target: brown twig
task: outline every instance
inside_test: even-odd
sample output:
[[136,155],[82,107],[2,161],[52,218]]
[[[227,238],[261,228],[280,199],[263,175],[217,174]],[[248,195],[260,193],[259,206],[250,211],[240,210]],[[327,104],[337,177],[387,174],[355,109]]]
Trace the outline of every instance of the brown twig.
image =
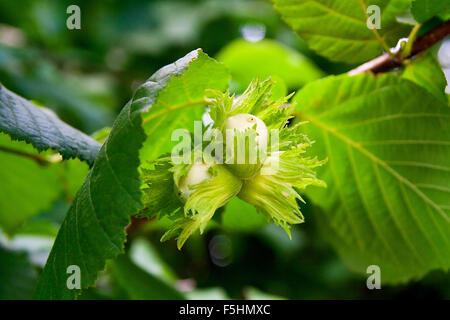
[[148,222],[152,220],[152,218],[140,217],[131,217],[131,221],[129,225],[126,228],[127,235],[129,236],[132,234],[133,234],[144,225]]
[[28,158],[34,161],[40,165],[42,166],[46,166],[50,164],[51,164],[51,162],[44,158],[37,155],[17,150],[12,149],[5,147],[0,146],[0,151],[1,151],[9,153]]
[[367,62],[348,72],[350,76],[363,73],[371,71],[371,72],[375,73],[385,72],[402,65],[402,60],[411,58],[421,52],[426,50],[449,35],[450,35],[450,20],[442,24],[431,30],[414,41],[411,52],[407,57],[401,58],[400,57],[394,58],[387,53],[384,54],[372,60]]

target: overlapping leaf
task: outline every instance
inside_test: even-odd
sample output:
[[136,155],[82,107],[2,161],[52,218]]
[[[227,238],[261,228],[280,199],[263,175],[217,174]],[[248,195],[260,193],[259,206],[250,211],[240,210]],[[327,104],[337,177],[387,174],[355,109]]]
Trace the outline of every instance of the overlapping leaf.
[[[195,50],[176,62],[161,69],[139,88],[131,100],[124,108],[116,120],[109,136],[100,151],[93,167],[78,194],[62,225],[36,290],[36,298],[45,299],[68,299],[75,298],[79,290],[69,290],[66,286],[67,275],[66,270],[69,265],[78,265],[81,270],[81,283],[83,288],[94,285],[98,272],[104,268],[105,261],[113,258],[123,251],[123,244],[125,240],[125,227],[129,222],[129,218],[141,209],[141,194],[138,168],[143,161],[163,151],[166,146],[160,144],[159,138],[170,140],[166,132],[175,123],[182,127],[189,125],[187,116],[190,109],[200,104],[205,88],[223,90],[228,82],[228,78],[221,65],[208,57],[199,50]],[[154,142],[147,142],[143,145],[146,139]]]
[[420,86],[424,87],[429,93],[433,95],[443,103],[447,103],[447,98],[445,93],[445,89],[447,85],[447,81],[440,65],[436,58],[433,56],[432,52],[428,52],[426,55],[418,57],[411,61],[405,68],[402,76],[412,81]]
[[53,112],[47,109],[37,107],[31,103],[0,85],[0,131],[8,134],[13,138],[17,140],[22,140],[32,144],[39,151],[50,149],[56,150],[65,158],[73,158],[77,157],[87,162],[92,165],[100,148],[100,144],[90,137],[61,121]]
[[[350,63],[358,63],[366,61],[382,53],[383,41],[389,46],[394,46],[400,37],[407,35],[407,27],[403,26],[396,22],[396,16],[406,10],[410,4],[412,0],[348,0],[344,1],[328,0],[274,0],[275,8],[279,11],[286,22],[306,41],[310,48],[328,59]],[[368,29],[367,20],[374,13],[366,9],[375,4],[380,10],[381,29]]]
[[311,123],[305,126],[311,139],[316,141],[312,151],[320,157],[328,156],[330,162],[317,174],[328,183],[328,189],[310,191],[309,196],[323,209],[319,221],[327,237],[343,259],[352,269],[364,273],[369,265],[375,264],[381,267],[382,281],[395,283],[421,277],[430,270],[439,269],[447,270],[450,266],[450,109],[422,88],[409,81],[394,75],[362,75],[353,77],[342,76],[329,78],[309,84],[294,98],[298,105],[298,117]]
[[[158,98],[149,111],[143,114],[143,125],[147,138],[140,152],[140,157],[142,162],[156,159],[160,155],[171,151],[173,146],[180,142],[178,141],[172,141],[172,132],[176,129],[186,129],[193,133],[194,125],[194,120],[201,120],[202,115],[205,111],[204,91],[208,88],[219,88],[223,91],[228,85],[230,76],[223,65],[211,59],[205,59],[206,54],[202,54],[203,59],[199,59],[184,72],[182,77],[175,78],[167,84],[167,88],[158,93]],[[154,97],[154,93],[150,91],[152,88],[150,81],[142,86],[135,98],[138,105],[147,105]],[[167,66],[156,73],[155,76],[163,76],[171,67]]]

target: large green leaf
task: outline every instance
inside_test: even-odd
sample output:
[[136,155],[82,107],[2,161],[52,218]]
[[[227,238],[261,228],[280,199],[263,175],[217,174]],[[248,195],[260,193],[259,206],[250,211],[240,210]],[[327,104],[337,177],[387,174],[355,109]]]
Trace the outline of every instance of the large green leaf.
[[38,151],[46,150],[50,148],[59,152],[65,159],[78,157],[92,165],[100,148],[100,144],[90,137],[61,121],[53,112],[47,109],[37,107],[23,98],[8,90],[0,84],[0,131],[9,134],[13,139],[25,141],[32,144]]
[[281,78],[289,88],[298,88],[309,82],[317,79],[323,76],[323,72],[311,61],[306,57],[295,51],[287,47],[272,40],[263,40],[256,42],[251,42],[240,39],[230,43],[218,54],[217,59],[225,64],[230,71],[233,81],[237,86],[239,91],[244,91],[250,82],[257,77],[262,80],[275,76]]
[[[275,8],[279,11],[286,22],[305,40],[309,47],[321,55],[331,60],[352,63],[358,63],[366,61],[382,53],[382,41],[386,42],[388,46],[394,46],[400,37],[407,35],[407,27],[396,22],[395,16],[407,9],[412,0],[348,0],[344,1],[332,0],[274,0]],[[377,5],[381,11],[381,28],[372,30],[367,27],[368,14],[366,10],[371,5]]]
[[313,189],[307,193],[323,210],[318,220],[326,236],[347,264],[354,270],[364,273],[369,265],[375,264],[381,267],[382,282],[397,283],[420,277],[434,268],[447,270],[450,266],[450,124],[450,109],[422,88],[409,81],[394,75],[381,75],[377,77],[368,74],[353,77],[343,76],[326,78],[307,85],[294,98],[298,103],[298,117],[311,123],[304,126],[311,139],[316,141],[312,152],[320,157],[329,157],[328,165],[318,171],[318,176],[326,181],[329,187],[325,190]]
[[[149,80],[139,87],[131,100],[124,108],[116,120],[108,138],[102,147],[90,172],[65,218],[38,284],[35,296],[40,299],[68,299],[77,297],[79,290],[68,290],[66,286],[67,275],[66,270],[69,265],[78,265],[81,270],[81,284],[83,288],[94,285],[98,272],[104,268],[106,260],[114,258],[123,251],[123,244],[125,240],[125,226],[129,223],[130,217],[138,212],[142,206],[138,168],[140,164],[140,149],[143,148],[142,159],[155,156],[165,148],[159,142],[170,140],[170,129],[174,126],[173,122],[178,123],[179,127],[190,125],[188,115],[190,109],[200,104],[206,88],[223,90],[228,82],[228,78],[221,65],[197,49],[176,62],[157,71]],[[153,140],[143,147],[145,139]]]

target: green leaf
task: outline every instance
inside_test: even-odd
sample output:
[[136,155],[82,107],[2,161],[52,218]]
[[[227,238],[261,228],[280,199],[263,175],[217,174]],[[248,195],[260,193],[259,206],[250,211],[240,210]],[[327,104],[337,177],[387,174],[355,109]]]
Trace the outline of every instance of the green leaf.
[[[156,159],[160,155],[166,153],[170,153],[172,149],[179,141],[171,141],[171,135],[174,129],[186,129],[193,133],[194,125],[194,120],[200,120],[205,110],[205,89],[214,89],[225,90],[228,86],[230,76],[223,65],[210,58],[206,58],[206,54],[201,53],[202,59],[198,59],[183,75],[183,77],[176,77],[166,85],[168,86],[158,94],[158,98],[149,110],[143,116],[143,125],[147,138],[140,152],[140,158],[142,162]],[[154,93],[147,91],[144,84],[137,98],[140,105],[148,104],[150,99],[154,98]],[[154,74],[164,73],[168,71],[167,66]]]
[[176,196],[175,185],[173,174],[170,170],[172,166],[169,162],[155,161],[153,170],[146,168],[142,168],[141,180],[144,184],[142,189],[143,193],[143,197],[142,201],[145,205],[144,209],[140,212],[140,215],[145,216],[161,216],[161,215],[174,213],[178,209],[180,209],[183,205],[178,197]]
[[383,283],[398,283],[421,277],[432,269],[447,270],[450,266],[450,170],[449,166],[450,152],[449,108],[437,100],[425,90],[411,82],[394,75],[387,74],[375,77],[368,74],[352,77],[345,76],[331,77],[309,84],[300,91],[294,99],[298,104],[298,117],[311,123],[304,126],[310,138],[316,141],[311,151],[321,157],[327,156],[330,162],[317,173],[319,177],[328,183],[328,190],[310,189],[308,193],[312,200],[323,209],[318,219],[325,235],[351,269],[363,273],[370,264],[380,265]]
[[[32,146],[21,141],[11,141],[10,137],[4,134],[0,133],[0,228],[8,234],[12,234],[18,230],[30,217],[46,209],[49,209],[54,201],[59,197],[63,190],[60,180],[60,168],[55,165],[42,165],[30,157],[39,157],[38,153]],[[28,157],[21,156],[24,152]]]
[[[326,0],[274,0],[275,8],[279,11],[283,18],[306,42],[311,49],[330,60],[351,63],[360,63],[380,55],[387,46],[394,46],[399,38],[408,34],[408,27],[397,23],[396,16],[408,8],[412,0],[348,0],[344,1]],[[368,14],[366,10],[371,5],[379,6],[381,13],[381,28],[372,30],[367,27]]]
[[121,255],[112,263],[115,276],[119,284],[128,294],[132,299],[145,300],[182,300],[186,299],[183,294],[178,291],[170,284],[168,282],[149,273],[137,266],[129,259],[127,255]]
[[429,93],[433,95],[443,103],[447,104],[447,97],[445,93],[445,89],[447,85],[447,81],[440,65],[436,58],[430,52],[423,56],[419,57],[411,61],[404,70],[403,77],[426,89]]
[[83,183],[89,171],[89,168],[87,164],[77,159],[70,159],[70,160],[62,162],[58,164],[61,168],[60,170],[61,172],[59,176],[62,184],[65,197],[65,200],[70,203],[72,202]]
[[93,139],[81,132],[61,121],[53,112],[48,109],[37,107],[28,101],[12,92],[0,85],[0,131],[9,134],[13,139],[26,141],[31,144],[40,151],[51,149],[59,152],[65,159],[78,157],[92,165],[97,155],[100,145]]
[[[288,88],[297,88],[302,86],[309,82],[317,79],[323,76],[323,72],[306,57],[295,51],[287,47],[272,40],[264,40],[256,42],[249,42],[241,39],[230,43],[219,53],[217,59],[225,64],[230,71],[233,81],[237,86],[238,91],[243,92],[253,78],[265,79],[269,77],[281,78],[286,84]],[[284,92],[281,96],[285,96]]]
[[[139,87],[131,100],[118,116],[106,141],[102,147],[90,172],[79,192],[61,227],[37,287],[35,297],[41,299],[74,299],[80,290],[68,290],[66,286],[67,275],[66,270],[69,265],[78,265],[81,270],[81,282],[82,288],[94,285],[99,271],[104,268],[106,260],[114,258],[123,251],[123,244],[125,240],[125,226],[130,222],[130,216],[134,215],[142,208],[141,197],[141,184],[138,169],[140,165],[140,148],[150,148],[142,152],[150,157],[157,154],[157,150],[162,150],[165,146],[160,144],[166,137],[169,129],[186,121],[185,116],[189,109],[196,106],[188,97],[198,97],[206,88],[223,90],[228,81],[228,77],[219,64],[199,50],[195,50],[174,63],[159,70],[149,80]],[[142,147],[146,139],[151,140]]]
[[414,0],[411,8],[411,12],[417,22],[421,23],[425,22],[435,16],[441,15],[448,14],[450,10],[450,3],[445,0]]
[[30,299],[32,298],[33,291],[37,280],[37,272],[28,259],[26,253],[14,252],[0,246],[0,300],[7,300]]

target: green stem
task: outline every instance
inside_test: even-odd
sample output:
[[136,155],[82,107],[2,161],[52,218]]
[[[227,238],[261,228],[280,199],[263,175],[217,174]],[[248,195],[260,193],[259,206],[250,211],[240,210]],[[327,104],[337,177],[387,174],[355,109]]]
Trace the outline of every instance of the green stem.
[[[383,37],[381,37],[377,30],[378,29],[371,29],[375,37],[385,51],[390,56],[395,59],[396,57],[394,53],[392,53],[391,49],[385,41]],[[369,17],[367,13],[367,7],[363,0],[358,0],[363,10],[364,15],[367,21],[368,18],[369,20]]]
[[401,55],[403,57],[408,57],[411,55],[412,47],[419,30],[422,25],[417,23],[411,31],[408,37],[408,41],[404,49],[402,50]]

